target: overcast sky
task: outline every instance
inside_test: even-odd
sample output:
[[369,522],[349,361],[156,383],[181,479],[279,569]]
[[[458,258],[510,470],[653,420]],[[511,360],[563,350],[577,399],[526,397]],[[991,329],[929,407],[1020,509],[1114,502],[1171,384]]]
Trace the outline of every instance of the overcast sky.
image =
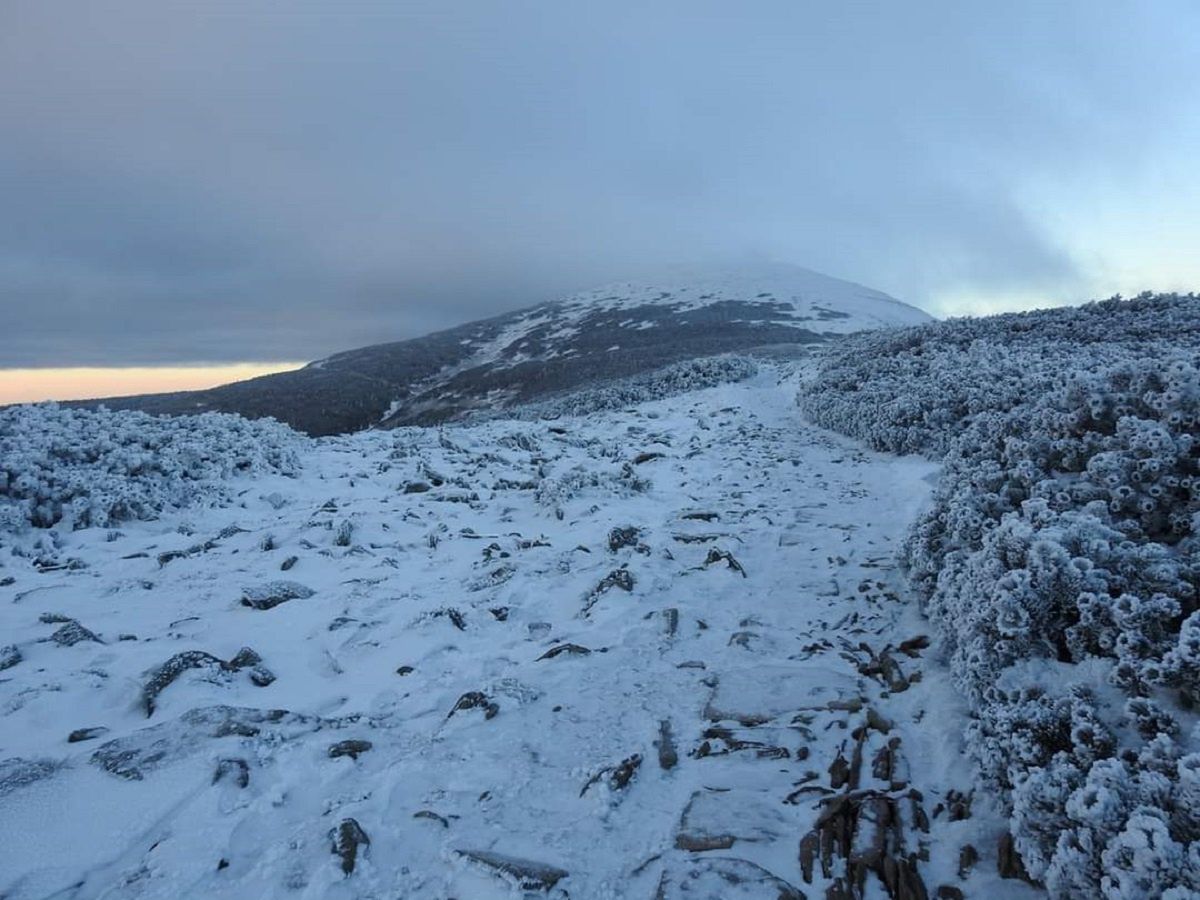
[[0,18],[0,366],[128,365],[315,358],[343,348],[410,336],[667,264],[763,258],[793,262],[875,287],[940,314],[1046,305],[1147,288],[1200,290],[1200,3],[1184,2],[746,2],[387,0],[145,0],[58,2],[5,0]]

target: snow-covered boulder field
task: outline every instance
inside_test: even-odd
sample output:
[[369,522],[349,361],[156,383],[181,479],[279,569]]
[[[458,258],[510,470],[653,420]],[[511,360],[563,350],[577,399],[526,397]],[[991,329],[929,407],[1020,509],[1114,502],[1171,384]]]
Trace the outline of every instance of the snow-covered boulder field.
[[[0,897],[30,898],[572,898],[692,900],[868,896],[1033,898],[1037,891],[1011,875],[1006,819],[987,792],[975,792],[963,741],[968,717],[914,604],[905,601],[895,565],[907,525],[928,500],[934,463],[882,454],[804,422],[795,406],[799,362],[763,360],[683,368],[576,397],[556,410],[576,415],[381,431],[294,443],[286,432],[224,419],[68,418],[42,410],[19,415],[56,421],[17,445],[50,484],[62,456],[88,482],[141,493],[172,483],[181,493],[119,511],[120,525],[89,518],[0,532]],[[169,463],[200,429],[209,428],[197,463]],[[157,440],[166,474],[147,461],[144,440]]]
[[876,449],[926,455],[944,464],[933,502],[911,529],[904,553],[911,584],[939,633],[957,686],[973,711],[967,739],[982,781],[1008,804],[1015,847],[1027,872],[1057,898],[1194,898],[1200,890],[1200,540],[1200,297],[1145,295],[1066,309],[965,320],[853,337],[829,350],[813,383],[802,394],[802,405],[814,422],[858,438]]

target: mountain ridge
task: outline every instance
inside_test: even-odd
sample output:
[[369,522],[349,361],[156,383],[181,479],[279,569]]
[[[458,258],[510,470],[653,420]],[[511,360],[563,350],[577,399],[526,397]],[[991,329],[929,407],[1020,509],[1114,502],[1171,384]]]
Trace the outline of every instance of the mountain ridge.
[[238,413],[253,418],[271,416],[313,436],[454,420],[480,409],[505,408],[660,368],[684,360],[781,344],[816,344],[855,331],[932,321],[926,313],[878,291],[798,267],[767,265],[676,269],[651,279],[618,281],[552,301],[416,337],[339,352],[296,369],[205,390],[74,401],[69,406],[129,409],[173,415],[213,411]]

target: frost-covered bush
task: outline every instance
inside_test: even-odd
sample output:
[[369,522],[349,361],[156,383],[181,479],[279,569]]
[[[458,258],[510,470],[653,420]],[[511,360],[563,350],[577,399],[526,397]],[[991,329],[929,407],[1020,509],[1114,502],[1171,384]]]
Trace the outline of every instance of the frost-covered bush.
[[[646,402],[749,378],[758,373],[758,366],[749,358],[733,355],[724,355],[681,361],[647,373],[610,382],[602,386],[573,392],[563,396],[523,405],[515,409],[496,413],[492,417],[531,419],[564,416],[578,416],[624,408]],[[476,420],[487,417],[476,414]]]
[[[802,404],[812,419],[889,451],[923,453],[944,462],[932,504],[910,531],[904,556],[913,588],[942,637],[954,679],[976,714],[967,737],[983,780],[1010,801],[1014,842],[1029,872],[1059,898],[1183,897],[1200,888],[1200,846],[1194,802],[1199,735],[1181,728],[1200,701],[1200,297],[1143,295],[1131,301],[1112,300],[1081,307],[949,322],[853,337],[831,349]],[[1083,682],[1104,686],[1094,693],[1071,685]]]
[[197,502],[221,502],[227,498],[225,480],[240,474],[291,473],[299,466],[296,449],[306,439],[273,420],[248,420],[235,415],[211,413],[196,416],[156,417],[141,412],[69,409],[52,403],[0,409],[0,532],[65,523],[72,527],[105,526],[124,520],[152,518],[165,508],[185,506]]

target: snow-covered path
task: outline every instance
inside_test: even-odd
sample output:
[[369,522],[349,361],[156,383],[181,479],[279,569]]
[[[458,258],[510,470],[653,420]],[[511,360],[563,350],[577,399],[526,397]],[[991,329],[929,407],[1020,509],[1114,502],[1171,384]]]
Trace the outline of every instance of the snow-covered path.
[[[87,567],[43,574],[5,569],[16,581],[0,589],[0,644],[17,643],[23,661],[0,673],[0,894],[4,897],[510,897],[529,890],[574,898],[824,896],[831,879],[871,865],[905,883],[914,867],[931,897],[945,883],[972,895],[1023,896],[1026,887],[996,880],[992,851],[1002,828],[982,797],[969,804],[969,765],[960,755],[961,712],[891,566],[900,539],[928,490],[929,463],[875,455],[799,421],[792,382],[767,373],[752,380],[586,419],[390,432],[320,443],[300,479],[250,483],[241,508],[198,511],[127,527],[115,541],[94,529],[68,536],[66,553]],[[961,847],[972,843],[984,858],[964,880],[957,875]],[[145,692],[155,669],[186,650],[212,655],[182,657]],[[67,741],[83,728],[107,729],[87,740]],[[873,874],[865,896],[886,895]]]

